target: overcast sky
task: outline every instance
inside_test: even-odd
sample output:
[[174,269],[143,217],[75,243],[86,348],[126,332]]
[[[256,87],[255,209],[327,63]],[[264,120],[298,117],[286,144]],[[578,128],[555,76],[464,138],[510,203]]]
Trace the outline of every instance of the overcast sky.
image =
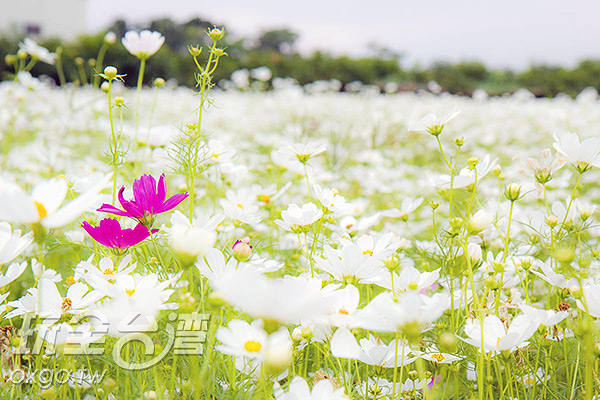
[[495,67],[527,68],[532,62],[571,66],[586,57],[600,58],[600,0],[504,0],[500,1],[478,0],[432,0],[428,1],[376,0],[299,0],[294,1],[276,0],[88,0],[88,26],[91,31],[102,29],[119,17],[135,22],[143,22],[153,18],[167,16],[184,21],[198,15],[228,26],[234,35],[255,36],[263,29],[289,27],[300,34],[298,48],[304,52],[319,48],[338,53],[367,54],[367,44],[374,42],[404,53],[403,66],[410,66],[416,63],[426,65],[436,60],[456,61],[465,60],[478,60]]

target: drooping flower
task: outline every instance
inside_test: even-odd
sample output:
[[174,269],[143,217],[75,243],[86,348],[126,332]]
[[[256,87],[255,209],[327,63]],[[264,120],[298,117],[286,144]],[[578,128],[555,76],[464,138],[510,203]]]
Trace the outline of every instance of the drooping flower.
[[127,31],[122,39],[123,46],[133,55],[141,59],[147,59],[158,51],[164,43],[165,39],[160,32],[155,31],[151,32],[148,30],[144,30],[139,33],[134,31]]
[[171,210],[181,203],[184,199],[188,197],[188,193],[183,193],[175,194],[166,200],[166,188],[165,175],[162,174],[157,184],[156,180],[150,175],[143,175],[133,183],[134,200],[125,200],[123,194],[125,187],[121,188],[118,195],[119,201],[124,210],[121,210],[109,204],[103,204],[97,211],[110,213],[135,219],[145,226],[152,226],[156,215]]
[[[82,224],[82,226],[90,235],[96,241],[105,246],[115,249],[121,250],[136,245],[151,235],[149,229],[141,224],[139,224],[134,228],[121,228],[120,224],[116,219],[106,218],[101,221],[100,222],[99,226],[95,227],[89,224],[87,221]],[[152,233],[158,232],[158,229],[153,229]]]

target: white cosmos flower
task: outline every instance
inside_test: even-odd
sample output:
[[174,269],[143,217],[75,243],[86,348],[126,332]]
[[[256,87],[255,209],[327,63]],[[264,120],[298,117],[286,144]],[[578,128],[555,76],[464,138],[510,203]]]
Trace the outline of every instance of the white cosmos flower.
[[541,321],[528,315],[520,314],[513,319],[507,328],[500,318],[495,315],[488,315],[481,321],[477,319],[469,319],[466,324],[464,330],[468,338],[461,338],[466,342],[481,349],[486,353],[491,351],[495,354],[502,351],[513,351],[528,344],[527,340],[529,340],[539,327]]
[[245,271],[259,273],[263,273],[272,272],[280,269],[283,265],[274,261],[251,257],[247,262],[239,262],[231,256],[226,262],[224,254],[218,249],[212,248],[207,251],[204,257],[198,260],[195,264],[201,274],[211,281],[222,276],[235,273],[236,271],[240,272]]
[[21,275],[27,267],[27,262],[23,262],[19,264],[17,263],[13,263],[9,266],[4,274],[0,274],[0,288],[5,286],[9,284],[21,276]]
[[301,143],[292,145],[284,146],[271,152],[271,158],[276,165],[283,167],[302,175],[305,173],[304,168],[309,160],[322,153],[327,149],[326,145],[313,142],[305,143]]
[[450,305],[450,298],[448,294],[444,292],[435,294],[431,297],[423,295],[413,291],[409,291],[399,295],[396,301],[390,292],[385,292],[378,295],[366,306],[358,313],[357,318],[361,321],[360,326],[365,329],[386,332],[397,332],[410,325],[417,324],[422,328],[438,319]]
[[381,339],[369,333],[368,339],[364,338],[360,340],[360,352],[357,359],[366,364],[386,368],[392,368],[407,365],[411,363],[419,357],[414,356],[411,349],[406,341],[398,340],[392,340],[389,344],[385,344]]
[[158,51],[164,43],[165,39],[161,33],[155,31],[151,32],[148,30],[144,30],[139,33],[132,31],[127,31],[122,39],[123,46],[133,55],[141,59],[147,59]]
[[100,205],[102,198],[100,191],[105,188],[110,179],[110,175],[97,181],[95,185],[69,202],[63,205],[68,189],[66,178],[53,178],[39,183],[34,186],[30,196],[22,188],[12,183],[0,182],[0,219],[11,222],[24,223],[39,223],[48,229],[57,228],[69,224],[84,212],[89,211]]
[[207,229],[201,226],[195,226],[179,211],[172,215],[171,220],[171,227],[168,232],[169,238],[169,243],[174,252],[186,263],[192,264],[196,258],[204,254],[215,244],[217,237],[216,233],[212,230]]
[[290,231],[295,233],[306,232],[309,230],[311,225],[320,219],[323,215],[323,211],[317,207],[314,203],[308,203],[300,207],[296,204],[290,204],[287,209],[282,211],[281,214],[282,219],[276,220],[273,222],[285,230]]
[[553,134],[554,142],[553,147],[561,154],[581,172],[585,171],[591,167],[600,167],[600,138],[596,137],[591,137],[580,142],[578,135],[572,132],[566,132],[559,135]]
[[336,250],[327,244],[323,251],[323,257],[316,257],[315,262],[317,268],[328,273],[338,281],[343,282],[368,283],[374,283],[381,279],[385,271],[381,260],[364,253],[360,247],[352,243],[344,245],[341,250]]
[[19,49],[23,50],[33,58],[43,62],[49,64],[53,65],[56,58],[56,54],[51,52],[47,49],[37,44],[36,42],[29,38],[25,38],[23,42],[19,43]]
[[325,188],[315,184],[313,187],[316,196],[323,208],[324,208],[334,216],[336,217],[350,214],[353,210],[354,207],[349,203],[347,203],[345,198],[332,190]]
[[415,122],[409,123],[409,131],[417,132],[428,133],[432,135],[437,136],[441,133],[445,125],[457,116],[461,112],[458,110],[454,110],[449,113],[441,117],[437,117],[435,114],[431,113],[426,114],[421,120]]
[[33,241],[33,236],[31,232],[21,236],[21,232],[19,229],[12,231],[10,224],[6,222],[0,222],[0,265],[10,262],[22,253]]
[[103,297],[102,293],[95,291],[91,291],[85,283],[76,282],[69,287],[64,298],[60,293],[55,282],[45,279],[39,280],[40,308],[40,316],[50,319],[57,319],[62,315],[66,313],[75,314],[86,312],[91,305]]
[[316,382],[311,391],[307,383],[303,378],[297,376],[291,381],[287,392],[282,389],[277,383],[274,389],[275,400],[345,400],[350,399],[344,393],[344,388],[334,388],[333,384],[328,379],[324,379]]
[[258,214],[259,208],[256,197],[257,196],[253,196],[249,188],[242,188],[236,192],[236,191],[229,189],[225,193],[226,198],[220,200],[220,203],[223,208],[226,215],[234,220],[251,225],[258,224],[262,219]]
[[[408,290],[419,291],[430,288],[438,280],[440,271],[439,269],[429,272],[421,272],[409,265],[407,265],[401,269],[399,273],[393,272],[393,289],[394,293],[401,293]],[[392,288],[392,278],[388,274],[382,276],[382,280],[378,284],[378,285],[391,290]]]
[[452,186],[454,189],[465,188],[475,183],[475,177],[479,183],[497,164],[498,158],[491,159],[490,155],[488,154],[476,165],[475,170],[470,170],[468,166],[460,170],[459,175],[455,175],[453,181],[449,175],[443,175],[439,176],[436,183],[439,188],[448,189]]
[[327,311],[330,306],[328,299],[321,292],[321,280],[299,277],[287,277],[283,279],[268,278],[255,272],[239,271],[233,274],[229,274],[219,277],[213,281],[213,286],[226,301],[232,305],[255,317],[274,320],[284,323],[298,324],[302,318],[309,318],[313,319]]
[[136,261],[130,265],[131,259],[131,254],[127,254],[119,263],[116,267],[110,257],[104,257],[99,260],[97,264],[92,262],[93,254],[88,260],[82,261],[77,265],[76,269],[75,278],[82,277],[93,287],[100,286],[98,287],[104,288],[106,283],[116,280],[118,276],[127,275],[131,274],[136,269]]
[[269,335],[263,328],[263,324],[262,320],[255,320],[250,324],[246,321],[234,319],[229,322],[227,326],[218,328],[216,333],[216,337],[221,344],[216,346],[217,350],[224,354],[236,356],[243,356],[249,358],[262,358],[264,355],[264,349]]

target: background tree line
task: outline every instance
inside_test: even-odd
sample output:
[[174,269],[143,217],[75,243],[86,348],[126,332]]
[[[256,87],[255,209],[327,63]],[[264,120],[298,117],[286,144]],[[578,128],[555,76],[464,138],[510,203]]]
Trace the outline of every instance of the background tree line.
[[[272,72],[274,77],[291,77],[304,84],[319,80],[338,79],[342,84],[342,91],[347,83],[357,81],[382,87],[388,82],[396,82],[399,90],[416,90],[425,86],[431,81],[437,82],[442,90],[455,94],[471,95],[475,89],[482,88],[492,95],[512,92],[519,88],[527,88],[537,96],[552,97],[561,92],[575,97],[583,89],[590,86],[600,90],[600,60],[585,60],[572,69],[548,66],[534,66],[523,72],[489,69],[480,62],[436,63],[432,67],[403,69],[401,65],[401,54],[382,48],[374,48],[373,55],[368,57],[354,58],[346,56],[333,56],[317,50],[312,55],[302,55],[294,49],[298,34],[287,29],[263,31],[257,39],[234,39],[228,34],[224,40],[228,57],[220,64],[216,74],[216,80],[228,79],[235,70],[245,68],[250,69],[266,65]],[[165,44],[160,51],[148,60],[146,78],[148,82],[158,76],[168,79],[174,79],[180,84],[193,87],[195,67],[188,51],[187,45],[208,45],[209,38],[204,33],[214,25],[211,21],[195,18],[183,23],[178,23],[168,19],[155,20],[144,26],[133,26],[122,20],[115,21],[107,30],[115,32],[119,38],[129,29],[147,29],[160,31],[166,38]],[[79,81],[81,75],[76,63],[80,63],[87,70],[88,78],[96,70],[94,62],[106,31],[93,35],[84,35],[70,43],[63,43],[56,39],[43,40],[38,42],[52,51],[62,48],[63,65],[67,79],[71,81]],[[103,65],[114,65],[125,77],[126,85],[136,85],[138,60],[127,52],[118,40],[108,51]],[[16,53],[21,37],[5,37],[0,39],[0,79],[12,79],[11,70],[4,61],[4,55]],[[34,75],[47,75],[59,82],[55,66],[38,63],[32,71]]]

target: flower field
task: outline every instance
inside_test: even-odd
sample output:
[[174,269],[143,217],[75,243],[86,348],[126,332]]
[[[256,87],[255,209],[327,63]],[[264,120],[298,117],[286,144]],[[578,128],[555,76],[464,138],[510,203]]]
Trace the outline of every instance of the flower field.
[[[352,92],[338,93],[335,82],[318,82],[302,87],[284,78],[271,79],[272,90],[262,91],[261,78],[245,88],[228,81],[215,88],[210,76],[226,55],[217,46],[220,32],[210,31],[213,48],[189,50],[199,69],[195,91],[158,79],[150,86],[126,89],[115,66],[103,69],[101,86],[59,86],[31,76],[24,68],[0,87],[0,341],[2,377],[0,397],[15,399],[520,399],[596,399],[600,392],[599,368],[600,268],[598,217],[600,150],[600,104],[597,92],[585,90],[576,98],[536,99],[526,91],[493,98],[477,92],[472,98],[430,93],[381,94],[368,86],[355,85]],[[161,47],[160,35],[130,32],[123,43],[140,61],[142,77],[145,60]],[[29,42],[33,61],[39,49]]]

